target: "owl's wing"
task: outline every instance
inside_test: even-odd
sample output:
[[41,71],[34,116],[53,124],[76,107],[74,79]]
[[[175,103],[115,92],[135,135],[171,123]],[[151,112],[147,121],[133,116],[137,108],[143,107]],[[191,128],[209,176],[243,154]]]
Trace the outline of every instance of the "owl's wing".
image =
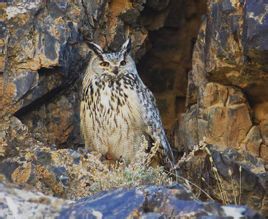
[[143,112],[141,116],[142,116],[144,122],[147,127],[146,133],[156,142],[159,141],[160,143],[161,150],[164,156],[163,156],[165,160],[164,163],[168,163],[169,167],[174,167],[174,158],[172,150],[169,144],[166,136],[163,127],[158,109],[156,105],[156,102],[154,97],[151,91],[142,83],[142,88],[140,93],[141,97],[140,98],[142,101],[142,110]]

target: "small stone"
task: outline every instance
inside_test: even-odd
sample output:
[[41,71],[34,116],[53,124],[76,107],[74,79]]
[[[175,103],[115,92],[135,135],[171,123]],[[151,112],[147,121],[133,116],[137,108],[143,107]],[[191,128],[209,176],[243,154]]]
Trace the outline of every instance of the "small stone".
[[57,180],[61,182],[63,185],[67,187],[69,184],[69,180],[68,173],[65,167],[59,167],[61,166],[54,167],[55,166],[51,167],[51,168],[55,175]]
[[35,152],[36,158],[37,161],[44,165],[52,163],[51,162],[51,153],[45,151],[41,151],[39,150]]
[[248,151],[257,156],[260,156],[260,147],[262,142],[262,138],[260,132],[260,130],[258,126],[253,126],[248,133],[243,143]]
[[[260,157],[263,159],[267,162],[268,162],[268,146],[264,144],[261,144],[260,149]],[[268,163],[267,166],[268,168]]]
[[14,171],[19,165],[17,162],[7,161],[3,161],[1,162],[0,163],[0,173],[6,177],[6,179],[10,180],[11,182],[12,178],[12,174]]
[[12,174],[11,177],[13,182],[18,184],[22,184],[27,183],[31,184],[34,179],[34,171],[33,166],[30,162],[28,163],[27,163],[22,166],[20,166],[17,168],[15,170]]

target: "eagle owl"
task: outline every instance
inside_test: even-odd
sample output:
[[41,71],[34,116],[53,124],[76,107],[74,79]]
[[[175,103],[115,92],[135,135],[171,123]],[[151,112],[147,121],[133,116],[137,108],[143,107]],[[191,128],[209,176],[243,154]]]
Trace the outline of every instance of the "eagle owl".
[[144,84],[138,74],[135,63],[130,55],[131,43],[129,38],[122,46],[119,52],[105,53],[100,46],[90,41],[89,46],[93,51],[93,55],[86,70],[82,85],[81,116],[81,128],[86,147],[99,152],[104,155],[108,155],[113,159],[123,159],[127,162],[131,162],[135,157],[136,154],[145,138],[152,142],[160,141],[160,147],[159,152],[161,155],[162,163],[166,164],[167,162],[170,164],[174,162],[173,154],[165,134],[153,94]]

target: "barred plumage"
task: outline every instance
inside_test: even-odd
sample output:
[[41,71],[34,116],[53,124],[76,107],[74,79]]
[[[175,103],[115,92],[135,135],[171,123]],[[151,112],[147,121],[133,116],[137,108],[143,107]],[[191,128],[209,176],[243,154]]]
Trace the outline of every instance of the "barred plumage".
[[160,142],[160,148],[159,152],[161,163],[168,163],[173,165],[174,160],[172,151],[166,137],[155,101],[154,97],[150,90],[146,87],[138,75],[134,61],[129,55],[130,47],[130,40],[127,40],[122,46],[120,51],[115,53],[104,53],[98,45],[91,43],[90,46],[94,52],[93,56],[86,71],[83,81],[82,90],[81,113],[81,128],[85,141],[86,147],[99,152],[104,155],[108,154],[111,157],[115,159],[123,159],[128,162],[133,160],[145,136],[148,141],[155,142]]

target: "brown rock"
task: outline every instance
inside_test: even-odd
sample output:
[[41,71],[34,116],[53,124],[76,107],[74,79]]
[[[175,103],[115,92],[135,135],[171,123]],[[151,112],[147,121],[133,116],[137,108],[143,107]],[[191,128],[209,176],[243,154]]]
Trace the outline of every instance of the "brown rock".
[[267,163],[268,161],[268,146],[264,144],[261,144],[260,149],[260,157],[263,158]]
[[207,83],[203,92],[203,97],[202,99],[203,107],[206,108],[216,105],[222,107],[226,105],[226,103],[228,95],[228,88],[222,85],[213,83]]
[[257,126],[253,126],[248,133],[245,139],[241,145],[242,145],[242,148],[246,148],[245,149],[258,157],[260,156],[260,151],[262,140],[262,139],[259,127]]
[[[181,136],[183,144],[192,149],[194,143],[196,144],[205,137],[207,142],[212,144],[216,144],[222,147],[232,147],[239,148],[241,143],[245,138],[252,125],[249,107],[243,94],[239,89],[210,82],[206,84],[206,85],[202,91],[199,105],[196,105],[195,113],[193,114],[191,110],[188,110],[184,116],[184,120],[182,120],[180,130],[183,134]],[[194,141],[190,140],[192,139],[197,139]],[[193,124],[192,121],[196,121]]]
[[[267,102],[268,98],[267,87],[268,83],[267,64],[263,62],[267,57],[267,35],[266,31],[267,27],[267,21],[263,18],[268,16],[263,6],[264,1],[248,1],[243,5],[238,1],[218,1],[210,0],[208,4],[207,18],[203,20],[194,48],[192,62],[192,77],[189,76],[187,95],[187,107],[190,102],[190,97],[196,96],[197,108],[198,131],[192,131],[194,127],[184,124],[186,120],[181,121],[179,130],[184,130],[185,135],[181,135],[182,141],[190,149],[189,140],[195,136],[199,136],[199,140],[206,136],[208,142],[217,144],[223,147],[234,147],[238,148],[243,141],[250,141],[255,143],[248,143],[248,148],[254,155],[259,155],[260,139],[260,134],[264,141],[266,129],[265,126],[268,113]],[[254,134],[250,133],[251,137],[247,136],[252,126],[259,126],[261,134],[254,128]],[[184,136],[188,134],[192,136]]]
[[190,71],[188,74],[188,81],[187,90],[186,101],[185,106],[188,108],[192,105],[197,103],[198,91],[196,86],[193,80],[193,71]]
[[226,146],[239,148],[240,143],[245,139],[247,133],[252,125],[249,114],[248,108],[245,104],[241,104],[227,108],[225,107],[217,107],[217,106],[207,109],[206,114],[208,119],[207,136],[207,143],[216,143],[221,146],[226,147]]
[[268,145],[268,120],[265,120],[260,123],[261,135],[263,139],[264,143],[264,144]]
[[0,160],[4,158],[5,157],[6,157],[8,149],[8,140],[7,142],[8,137],[7,135],[8,129],[3,123],[0,130]]
[[33,177],[33,170],[34,172],[33,165],[31,163],[27,163],[22,166],[20,166],[13,172],[11,176],[12,180],[14,183],[21,184],[30,183],[31,177]]
[[0,108],[2,109],[0,113],[0,118],[2,118],[6,115],[10,114],[11,111],[12,113],[16,111],[15,107],[12,107],[13,99],[15,97],[16,91],[16,87],[14,83],[4,81],[4,79],[3,75],[0,74]]
[[23,121],[27,126],[31,132],[33,132],[35,137],[41,141],[51,144],[56,144],[59,146],[66,144],[73,133],[74,126],[78,129],[76,132],[80,131],[79,130],[79,124],[73,124],[74,116],[74,104],[72,100],[65,96],[62,96],[57,98],[53,101],[47,104],[42,105],[39,109],[33,111],[29,114],[24,116]]
[[258,103],[253,105],[254,114],[256,118],[259,122],[261,122],[265,120],[267,120],[268,108],[268,101],[266,101],[264,102]]
[[[225,203],[238,203],[247,205],[265,215],[268,213],[267,198],[267,175],[264,162],[247,152],[243,151],[238,152],[237,150],[228,148],[219,151],[219,146],[202,143],[200,146],[190,153],[179,162],[179,171],[182,177],[186,178],[197,185],[192,189],[199,191],[198,186],[203,189],[212,197]],[[208,199],[207,195],[202,192],[200,192],[200,198]]]
[[58,182],[55,177],[48,169],[41,165],[37,165],[36,168],[36,173],[40,180],[47,186],[52,190],[55,195],[62,196],[64,195],[64,188],[61,183]]
[[182,117],[178,133],[176,136],[176,141],[177,141],[175,145],[179,150],[180,151],[187,151],[191,150],[194,146],[195,145],[199,143],[198,128],[197,113],[197,105],[192,105]]

